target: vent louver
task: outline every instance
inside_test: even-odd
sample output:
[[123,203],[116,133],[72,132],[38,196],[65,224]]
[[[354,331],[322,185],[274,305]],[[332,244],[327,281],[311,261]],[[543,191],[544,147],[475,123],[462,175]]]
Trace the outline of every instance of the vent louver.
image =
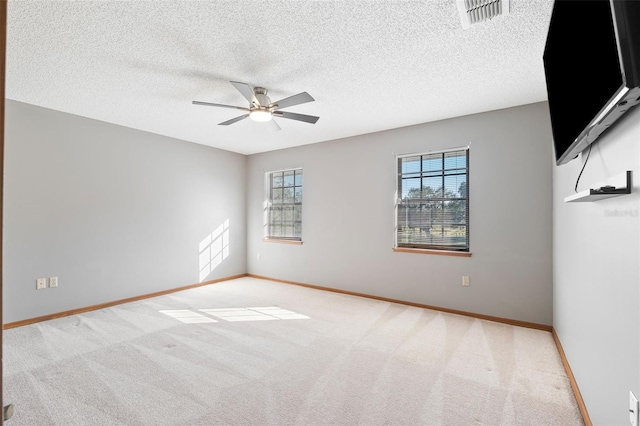
[[461,22],[464,29],[468,28],[472,25],[491,19],[497,16],[509,14],[509,0],[457,0],[458,9],[460,14]]

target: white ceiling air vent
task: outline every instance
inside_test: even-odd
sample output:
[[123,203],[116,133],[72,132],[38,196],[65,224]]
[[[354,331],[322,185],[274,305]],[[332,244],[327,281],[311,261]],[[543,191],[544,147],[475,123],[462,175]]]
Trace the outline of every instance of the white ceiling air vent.
[[473,25],[493,18],[497,16],[509,14],[509,0],[456,0],[463,28],[466,29]]

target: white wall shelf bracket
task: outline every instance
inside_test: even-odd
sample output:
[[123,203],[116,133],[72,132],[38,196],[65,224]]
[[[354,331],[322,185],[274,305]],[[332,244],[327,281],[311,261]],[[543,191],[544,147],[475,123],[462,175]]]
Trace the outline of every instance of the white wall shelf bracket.
[[605,181],[594,184],[592,188],[577,193],[564,198],[564,202],[591,202],[624,195],[631,193],[631,171],[627,171],[625,172],[610,178]]

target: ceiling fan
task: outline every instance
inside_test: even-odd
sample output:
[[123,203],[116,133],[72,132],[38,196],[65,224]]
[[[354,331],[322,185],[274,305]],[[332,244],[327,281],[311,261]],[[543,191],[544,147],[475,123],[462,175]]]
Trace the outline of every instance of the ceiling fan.
[[249,102],[249,107],[243,107],[199,101],[192,101],[192,104],[210,106],[229,108],[245,111],[247,113],[218,124],[221,125],[229,125],[242,120],[248,117],[257,122],[271,122],[276,129],[280,131],[280,128],[273,118],[285,118],[314,124],[318,121],[319,117],[283,111],[281,109],[313,101],[315,100],[306,91],[283,99],[273,103],[267,95],[267,89],[260,87],[253,88],[246,83],[231,81],[231,83]]

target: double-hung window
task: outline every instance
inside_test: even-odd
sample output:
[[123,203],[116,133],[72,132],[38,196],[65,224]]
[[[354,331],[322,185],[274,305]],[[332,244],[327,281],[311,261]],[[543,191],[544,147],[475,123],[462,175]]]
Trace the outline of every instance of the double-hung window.
[[265,239],[282,240],[301,241],[302,219],[302,188],[303,178],[302,169],[289,169],[291,170],[276,171],[267,173],[266,177],[267,183],[267,198],[265,229]]
[[401,248],[428,249],[469,252],[469,185],[468,181],[469,165],[469,152],[467,147],[453,150],[421,154],[414,154],[397,157],[397,184],[398,198],[396,206],[396,247]]

